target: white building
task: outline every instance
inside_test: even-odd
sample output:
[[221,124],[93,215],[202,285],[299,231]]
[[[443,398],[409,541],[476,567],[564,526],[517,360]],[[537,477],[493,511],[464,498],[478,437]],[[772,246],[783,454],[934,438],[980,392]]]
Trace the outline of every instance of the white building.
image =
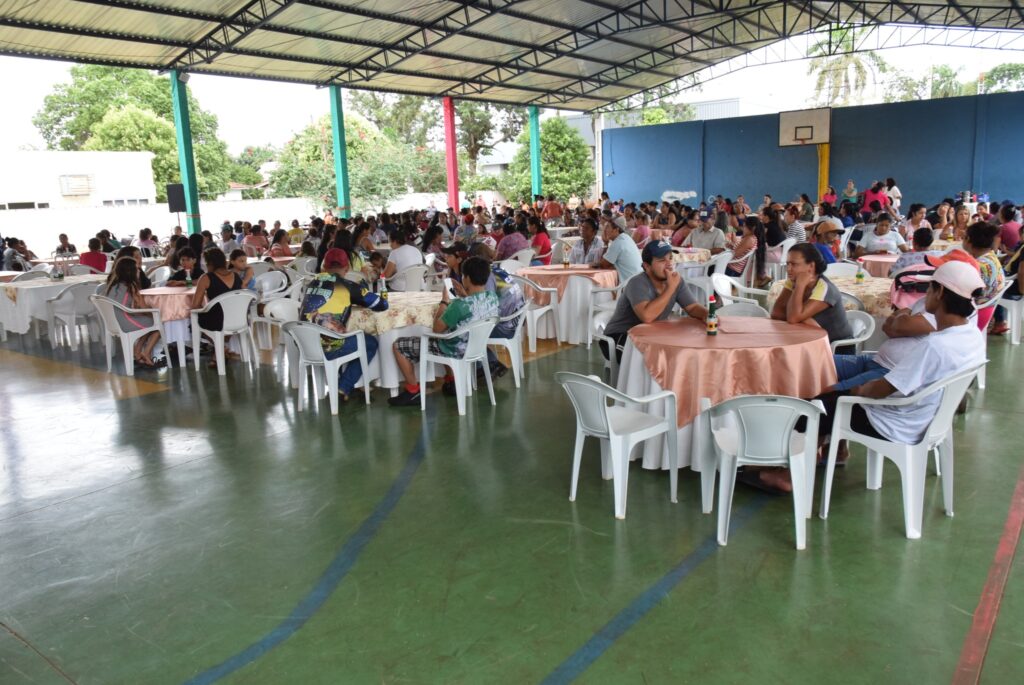
[[146,205],[155,203],[156,193],[152,168],[153,153],[146,151],[17,151],[4,154],[4,162],[0,167],[0,210]]

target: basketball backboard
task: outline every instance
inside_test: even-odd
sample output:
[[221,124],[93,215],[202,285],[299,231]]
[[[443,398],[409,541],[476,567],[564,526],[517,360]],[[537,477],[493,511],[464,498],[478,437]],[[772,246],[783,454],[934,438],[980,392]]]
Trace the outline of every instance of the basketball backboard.
[[831,108],[819,108],[815,109],[779,112],[779,147],[830,143]]

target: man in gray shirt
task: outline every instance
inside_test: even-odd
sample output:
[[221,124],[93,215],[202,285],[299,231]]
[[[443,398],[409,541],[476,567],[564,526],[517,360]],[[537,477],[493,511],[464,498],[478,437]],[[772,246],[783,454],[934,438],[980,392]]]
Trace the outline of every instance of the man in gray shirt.
[[713,254],[718,254],[724,251],[726,247],[726,236],[722,230],[713,225],[712,221],[709,218],[702,221],[700,226],[689,233],[682,243],[682,247],[690,247],[709,250]]
[[[618,297],[614,313],[605,328],[605,334],[614,340],[617,348],[617,356],[621,358],[623,346],[631,328],[642,323],[666,320],[677,303],[689,316],[704,321],[708,315],[706,309],[696,301],[688,287],[675,269],[672,260],[672,249],[669,243],[660,240],[649,243],[642,251],[642,272],[630,279]],[[610,353],[606,341],[600,341],[601,352],[608,359]]]

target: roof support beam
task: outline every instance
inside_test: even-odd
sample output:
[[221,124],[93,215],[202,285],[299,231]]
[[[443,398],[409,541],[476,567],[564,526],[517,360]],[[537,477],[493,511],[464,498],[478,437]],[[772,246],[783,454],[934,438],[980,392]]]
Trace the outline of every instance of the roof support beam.
[[174,60],[171,66],[178,67],[191,65],[199,61],[209,63],[225,52],[231,49],[249,34],[260,28],[296,1],[294,0],[252,0],[241,9],[210,32],[201,40]]

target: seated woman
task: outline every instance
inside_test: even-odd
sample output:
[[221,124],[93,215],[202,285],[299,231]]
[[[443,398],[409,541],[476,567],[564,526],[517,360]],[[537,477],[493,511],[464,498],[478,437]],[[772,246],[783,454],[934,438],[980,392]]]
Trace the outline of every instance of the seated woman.
[[194,251],[189,246],[177,251],[177,256],[180,268],[170,278],[165,285],[168,287],[186,287],[190,286],[197,281],[203,275],[203,271],[200,267]]
[[290,247],[290,241],[287,233],[284,229],[280,229],[275,232],[267,255],[272,258],[291,257],[292,253]]
[[[787,258],[787,278],[783,290],[772,309],[771,318],[795,324],[804,323],[819,326],[827,331],[829,342],[853,338],[853,330],[847,318],[840,291],[824,274],[826,264],[820,252],[813,244],[801,243],[790,249]],[[856,351],[852,345],[835,349],[837,354],[852,354]]]
[[859,257],[870,254],[882,255],[887,254],[895,255],[908,251],[908,247],[903,237],[896,231],[892,230],[892,220],[889,214],[883,212],[877,215],[873,231],[866,232],[859,240],[855,255]]
[[[103,295],[117,302],[122,306],[133,309],[144,309],[148,308],[141,294],[136,261],[130,257],[123,257],[116,261],[108,278]],[[152,352],[159,339],[159,333],[154,331],[137,339],[134,346],[134,359],[136,363],[149,368],[157,368],[152,357]],[[151,314],[130,314],[115,308],[115,316],[121,329],[126,332],[142,330],[153,325],[154,321]]]
[[136,246],[143,252],[143,256],[148,257],[154,256],[159,248],[159,243],[153,239],[151,229],[147,228],[142,228],[139,233],[139,237]]
[[229,256],[229,266],[241,279],[243,288],[251,290],[256,290],[256,284],[254,270],[248,265],[248,258],[244,250],[236,249],[231,252]]
[[[237,273],[228,268],[227,258],[219,248],[212,248],[205,253],[208,272],[200,276],[196,283],[196,290],[193,296],[192,309],[200,309],[209,301],[228,292],[242,289],[242,280]],[[206,330],[217,331],[223,330],[224,317],[222,308],[218,305],[208,311],[198,315],[198,322],[201,328]],[[216,367],[216,360],[211,360],[210,367]],[[234,357],[233,353],[228,352],[227,355]]]
[[752,256],[755,260],[755,266],[759,272],[759,276],[763,274],[766,253],[764,228],[760,220],[755,216],[747,216],[741,226],[738,241],[733,249],[735,259],[727,264],[725,272],[728,276],[741,277],[745,270],[748,261]]
[[433,266],[435,272],[439,273],[445,270],[445,261],[442,253],[444,234],[442,227],[436,224],[427,229],[423,237],[421,245],[424,258],[431,254],[435,255]]
[[[979,273],[984,283],[984,289],[980,297],[976,298],[976,304],[991,298],[1003,288],[1005,279],[1002,266],[994,249],[1000,230],[998,226],[984,222],[977,222],[967,227],[963,241],[963,249],[977,261]],[[986,331],[995,311],[994,304],[978,310],[977,324],[980,330]],[[949,259],[933,256],[927,258],[928,263],[937,267]]]
[[138,270],[138,277],[141,289],[144,290],[152,287],[151,281],[145,273],[143,269],[143,256],[139,247],[133,246],[123,246],[116,254],[115,261],[124,257],[130,258],[136,263]]
[[248,247],[256,251],[257,255],[262,255],[265,251],[269,249],[269,244],[266,237],[263,235],[259,226],[256,225],[251,227],[250,232],[243,238],[242,243],[243,247]]
[[181,267],[178,259],[178,251],[185,248],[189,245],[187,237],[183,236],[179,236],[170,240],[165,258],[164,265],[169,266],[176,271]]
[[532,237],[529,246],[535,250],[535,259],[530,263],[534,266],[545,265],[550,265],[552,248],[549,235],[546,228],[540,220],[535,217],[531,217],[528,221],[528,227]]

